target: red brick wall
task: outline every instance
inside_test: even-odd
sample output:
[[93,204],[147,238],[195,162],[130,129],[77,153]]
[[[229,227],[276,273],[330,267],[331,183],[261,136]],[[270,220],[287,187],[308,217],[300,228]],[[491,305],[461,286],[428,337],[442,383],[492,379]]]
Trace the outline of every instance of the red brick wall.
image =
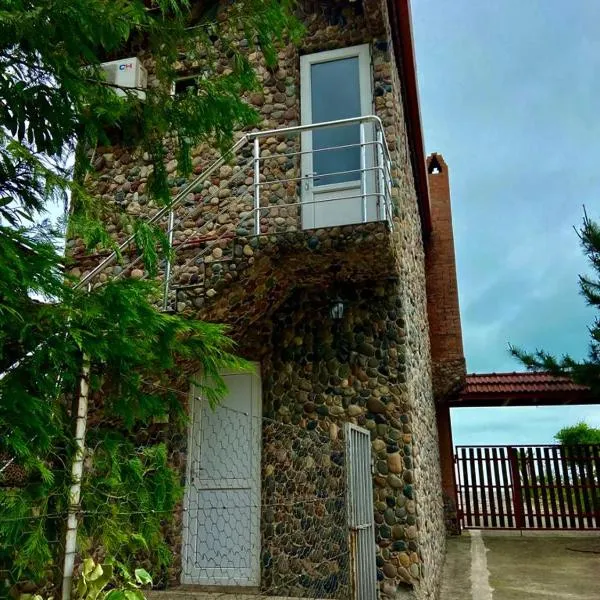
[[462,384],[465,374],[465,367],[456,273],[448,168],[442,156],[438,154],[433,154],[427,158],[432,224],[432,232],[426,248],[426,278],[428,305],[428,313],[435,393],[438,400],[457,389]]

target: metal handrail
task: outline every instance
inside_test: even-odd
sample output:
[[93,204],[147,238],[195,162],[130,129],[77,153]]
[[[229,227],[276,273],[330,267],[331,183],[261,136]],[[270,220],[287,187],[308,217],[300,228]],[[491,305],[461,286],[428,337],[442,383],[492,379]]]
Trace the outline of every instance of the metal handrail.
[[358,124],[366,122],[373,122],[383,131],[383,123],[379,117],[375,115],[366,115],[362,116],[342,119],[318,123],[293,126],[283,128],[257,131],[248,133],[249,139],[284,135],[292,133],[300,133],[306,131],[312,131],[320,129],[332,128],[342,126],[353,124]]
[[[253,142],[255,153],[261,139],[272,136],[283,136],[322,129],[340,127],[355,124],[373,123],[382,134],[376,141],[368,142],[361,138],[361,152],[366,145],[373,145],[380,148],[386,160],[390,161],[389,147],[385,138],[383,124],[380,118],[374,114],[365,116],[355,117],[319,123],[250,132],[244,134],[230,149],[225,152],[206,169],[183,188],[170,203],[161,208],[157,213],[147,220],[148,224],[155,223],[166,215],[168,219],[167,231],[169,246],[173,246],[174,224],[174,210],[185,200],[189,193],[207,180],[217,169],[226,164],[227,160],[245,146],[249,142]],[[80,288],[90,283],[94,277],[101,273],[117,259],[120,253],[130,246],[135,239],[135,235],[131,234],[119,245],[118,249],[112,252],[78,281],[74,288]],[[260,181],[260,157],[255,156],[254,162],[255,172],[255,187],[256,193],[264,183]],[[171,261],[167,259],[165,267],[165,287],[170,279]],[[255,209],[255,231],[260,232],[260,210]],[[385,193],[380,192],[376,195],[386,197]],[[384,170],[383,165],[378,165],[377,169]],[[255,200],[255,204],[260,201],[259,195]],[[388,207],[384,210],[388,217]],[[166,298],[168,289],[164,289]],[[362,196],[367,194],[363,189]],[[386,181],[385,188],[389,187]]]
[[[254,174],[254,235],[260,235],[261,189],[277,183],[285,183],[295,181],[316,181],[331,176],[355,173],[359,174],[360,184],[360,196],[362,208],[362,222],[368,222],[368,198],[372,196],[366,176],[368,171],[376,174],[375,187],[384,201],[383,211],[386,222],[392,227],[392,213],[390,204],[390,181],[391,177],[389,148],[385,139],[383,124],[380,118],[374,115],[368,115],[345,119],[262,131],[249,134],[253,138]],[[260,140],[265,138],[272,137],[279,139],[295,134],[329,128],[346,126],[358,123],[360,142],[353,144],[345,144],[343,148],[359,147],[360,151],[360,168],[351,170],[339,171],[332,173],[305,173],[299,177],[287,178],[269,181],[261,181],[260,166],[265,157],[261,157],[260,146]],[[367,148],[371,148],[375,151],[374,160],[374,167],[368,166]],[[371,122],[374,126],[375,139],[369,140],[365,126]],[[284,156],[311,154],[316,150],[311,150],[289,153],[285,152]],[[339,147],[332,147],[331,150],[339,150]],[[267,158],[276,157],[270,154]]]
[[[302,151],[292,152],[285,152],[284,156],[287,158],[297,156],[302,156],[308,154],[316,154],[324,152],[336,151],[360,146],[360,143],[355,143],[353,144],[348,144],[336,146],[332,146]],[[277,158],[279,155],[273,155],[260,157],[260,161],[266,161],[270,159]],[[376,145],[378,141],[373,141],[371,142],[366,142],[365,146],[366,145]]]
[[[182,269],[191,264],[203,255],[208,250],[212,250],[215,243],[227,238],[231,232],[224,231],[217,236],[206,240],[207,245],[195,255],[190,258],[181,265],[177,265],[178,269]],[[361,198],[361,194],[353,194],[332,198],[328,198],[323,200],[303,202],[303,205],[324,204],[346,200]],[[268,211],[274,209],[294,207],[298,206],[297,202],[278,204],[272,207],[268,206],[264,206],[260,207],[259,212]],[[385,197],[385,193],[377,192],[371,192],[368,195],[379,200]],[[169,281],[176,277],[176,273],[170,272]],[[180,245],[185,247],[185,241]],[[255,209],[253,209],[251,212],[253,213]]]
[[[314,173],[301,176],[282,179],[274,179],[266,181],[258,182],[259,186],[264,187],[273,184],[283,183],[304,181],[308,179],[311,180],[317,180],[321,178],[333,177],[333,176],[367,172],[378,171],[384,167],[374,166],[372,167],[366,167],[363,169],[360,168],[341,171],[336,171],[324,173]],[[356,144],[348,147],[359,147],[361,144]],[[357,181],[358,179],[351,181]]]
[[[168,277],[164,278],[163,283],[165,291],[163,298],[163,309],[168,311],[169,301],[169,295],[170,291],[178,291],[186,289],[193,289],[205,287],[206,283],[204,281],[193,284],[181,285],[171,285],[171,282],[178,276],[180,271],[204,256],[208,255],[217,244],[224,239],[227,239],[229,232],[222,232],[217,237],[207,240],[207,244],[200,251],[189,258],[182,264],[177,266],[178,271],[170,271]],[[386,192],[371,192],[368,195],[382,202],[386,222],[392,218],[389,208],[385,200],[387,196]],[[361,195],[352,195],[316,201],[302,202],[308,205],[361,198]],[[285,208],[298,206],[298,202],[275,205],[273,208]],[[267,206],[258,208],[258,212],[264,211],[268,211],[272,208]],[[382,167],[377,167],[378,171]]]
[[[181,222],[185,214],[178,216],[177,224],[175,221],[174,212],[173,210],[173,219],[172,221],[169,214],[169,221],[168,228],[165,232],[170,240],[171,248],[174,244],[174,240],[173,238],[176,228]],[[140,254],[135,260],[127,265],[127,269],[131,269],[142,260],[142,256]],[[216,213],[215,218],[219,217],[221,215],[226,213],[229,209],[227,208]],[[231,175],[230,182],[242,172],[241,170]],[[123,277],[126,271],[124,270],[114,277],[118,278]],[[187,240],[193,237],[192,236],[188,236]],[[185,238],[180,243],[185,243]],[[243,166],[248,166],[249,163],[245,165]],[[188,208],[188,213],[191,211]],[[196,206],[192,209],[195,210]]]
[[[248,134],[246,134],[227,151],[216,160],[202,173],[183,188],[175,197],[172,202],[162,208],[152,217],[147,220],[148,225],[154,223],[174,209],[186,198],[189,193],[202,183],[219,168],[225,164],[230,155],[234,154],[248,142]],[[118,246],[118,250],[115,250],[86,275],[80,279],[78,283],[74,286],[77,289],[85,285],[112,263],[118,257],[119,253],[126,249],[135,239],[135,235],[133,234]],[[169,241],[172,246],[172,238]]]

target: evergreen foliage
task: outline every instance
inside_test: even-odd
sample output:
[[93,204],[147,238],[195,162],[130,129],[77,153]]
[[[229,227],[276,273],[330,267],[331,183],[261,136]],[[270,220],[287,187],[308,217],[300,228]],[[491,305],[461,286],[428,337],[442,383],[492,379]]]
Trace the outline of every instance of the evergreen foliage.
[[[597,317],[589,329],[590,337],[589,349],[587,359],[577,360],[566,354],[559,358],[543,350],[537,350],[533,353],[511,346],[510,351],[516,357],[530,370],[536,371],[541,370],[549,371],[555,374],[568,376],[576,382],[590,387],[593,397],[600,400],[600,317]],[[592,220],[586,213],[579,234],[582,248],[592,268],[592,275],[579,275],[580,292],[588,305],[600,311],[600,224]]]
[[567,446],[578,445],[583,445],[600,444],[600,428],[590,427],[586,422],[580,422],[575,425],[564,427],[558,431],[554,437],[558,441],[563,445]]
[[[161,313],[156,308],[157,286],[149,281],[111,281],[87,293],[64,275],[69,260],[55,246],[64,233],[41,220],[52,202],[70,204],[67,235],[84,239],[91,250],[115,244],[102,225],[107,207],[85,193],[91,152],[99,144],[110,144],[107,132],[118,128],[127,143],[149,153],[155,165],[149,191],[154,200],[167,205],[171,201],[164,162],[168,147],[176,147],[180,176],[191,174],[190,148],[206,140],[223,149],[230,143],[234,131],[256,122],[256,112],[243,101],[243,95],[258,86],[248,56],[261,50],[271,65],[275,64],[278,44],[296,40],[301,31],[292,14],[292,0],[241,0],[228,4],[226,20],[214,1],[156,0],[11,0],[0,5],[0,373],[0,575],[9,587],[22,580],[42,582],[54,573],[59,562],[73,450],[72,426],[84,351],[92,364],[90,429],[82,498],[80,545],[92,553],[102,549],[127,565],[143,557],[162,568],[170,559],[163,537],[165,525],[181,497],[181,483],[171,464],[166,440],[137,444],[137,434],[161,419],[175,429],[184,422],[181,397],[172,389],[186,368],[203,374],[202,392],[214,405],[226,391],[219,370],[247,368],[221,326]],[[152,55],[155,84],[148,88],[144,102],[132,92],[120,97],[102,76],[101,62],[139,52]],[[134,239],[150,273],[155,273],[165,251],[164,236],[146,224],[133,222]],[[198,82],[199,94],[170,95],[180,54],[201,60],[204,67]],[[6,480],[7,467],[14,464],[23,470],[24,481],[17,485]],[[231,68],[218,71],[215,59],[227,56]],[[75,155],[75,167],[70,167],[68,157]]]

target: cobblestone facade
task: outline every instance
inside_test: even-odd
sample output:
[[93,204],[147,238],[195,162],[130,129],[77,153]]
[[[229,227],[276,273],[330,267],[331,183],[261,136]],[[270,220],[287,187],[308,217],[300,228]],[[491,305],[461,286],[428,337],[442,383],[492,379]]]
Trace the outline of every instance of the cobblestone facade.
[[411,327],[409,320],[413,307],[407,305],[402,284],[396,281],[386,283],[366,282],[357,289],[352,285],[339,286],[335,292],[345,298],[346,308],[344,319],[338,323],[329,318],[329,301],[333,294],[326,295],[321,288],[305,289],[294,294],[280,308],[274,318],[277,327],[272,336],[272,349],[265,363],[265,411],[273,417],[336,435],[346,420],[358,424],[371,432],[375,469],[374,482],[378,577],[383,597],[396,598],[399,583],[411,583],[418,598],[434,597],[443,549],[443,530],[435,424],[431,402],[430,381],[417,381],[411,370],[419,363],[411,355]]
[[[308,30],[300,50],[289,47],[280,52],[278,69],[269,71],[260,55],[253,56],[264,90],[247,98],[262,115],[261,129],[299,125],[299,54],[368,43],[371,49],[375,114],[382,120],[391,154],[395,215],[392,233],[384,222],[302,231],[298,217],[298,190],[295,184],[282,185],[266,193],[260,225],[262,237],[252,237],[249,222],[252,182],[244,165],[250,156],[246,151],[189,195],[177,213],[175,287],[170,303],[177,311],[204,319],[229,323],[243,355],[262,364],[264,416],[276,421],[293,424],[338,439],[344,422],[350,421],[370,430],[375,464],[374,484],[378,579],[382,598],[436,598],[443,556],[444,526],[427,314],[424,250],[401,95],[401,84],[393,53],[386,4],[377,0],[358,2],[303,3],[302,16]],[[105,148],[97,151],[91,190],[108,202],[117,204],[133,216],[154,214],[157,209],[145,194],[151,166],[148,157],[127,149]],[[263,515],[263,579],[273,582],[279,570],[289,567],[289,557],[277,540],[278,523],[273,515]],[[297,150],[296,144],[275,135],[265,142],[264,151],[280,157],[268,173],[271,178],[298,176],[299,164],[284,154]],[[72,240],[68,248],[79,264],[72,272],[79,276],[99,260],[97,256],[85,256],[80,242]],[[216,154],[202,146],[193,152],[194,170],[199,174]],[[332,320],[329,314],[330,301],[339,294],[347,306],[341,323]],[[177,162],[172,155],[166,158],[174,194],[185,182],[176,175]],[[273,474],[263,469],[263,494],[274,494]],[[265,435],[263,464],[276,464]],[[118,264],[100,276],[100,281],[123,272]],[[143,278],[144,269],[133,265],[124,274]],[[110,231],[119,239],[125,234],[115,220]]]

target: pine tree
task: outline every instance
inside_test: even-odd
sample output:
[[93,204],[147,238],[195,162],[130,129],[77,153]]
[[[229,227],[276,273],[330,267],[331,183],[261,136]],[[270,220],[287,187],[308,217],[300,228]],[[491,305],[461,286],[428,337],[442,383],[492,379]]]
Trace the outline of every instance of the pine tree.
[[[102,402],[102,417],[88,439],[96,449],[89,475],[84,481],[81,545],[101,544],[104,550],[123,562],[146,551],[159,566],[168,563],[168,551],[161,538],[165,520],[181,496],[178,479],[168,464],[166,446],[161,442],[141,450],[133,441],[136,433],[160,419],[183,423],[181,392],[191,370],[203,372],[204,393],[213,404],[226,392],[219,371],[225,368],[246,368],[222,326],[162,313],[156,309],[157,287],[150,281],[109,282],[89,292],[78,288],[65,274],[70,259],[59,250],[68,225],[68,236],[83,238],[92,250],[115,245],[103,226],[105,207],[86,193],[85,180],[92,148],[110,142],[106,132],[119,129],[130,144],[148,152],[155,164],[149,192],[155,202],[168,204],[171,200],[164,161],[167,139],[176,139],[179,175],[186,178],[191,172],[190,149],[207,140],[218,148],[226,148],[236,130],[256,122],[257,114],[243,101],[243,95],[259,86],[248,55],[258,50],[274,66],[279,45],[297,39],[301,31],[292,13],[292,0],[242,0],[229,4],[227,20],[220,18],[217,1],[191,2],[180,0],[11,0],[0,7],[0,374],[0,570],[4,584],[22,580],[42,581],[55,573],[69,481],[67,465],[73,454],[73,410],[85,355],[91,366],[91,394]],[[102,76],[101,62],[132,53],[142,47],[153,56],[157,84],[148,88],[144,102],[133,92],[119,97]],[[201,57],[206,68],[197,83],[199,94],[170,95],[179,54]],[[133,228],[146,234],[136,238],[148,269],[156,271],[158,232],[149,231],[144,223],[130,221]],[[68,223],[58,229],[44,218],[53,202],[68,207]],[[25,481],[16,486],[7,482],[7,473],[17,464]],[[225,73],[216,69],[216,58],[230,60]],[[126,498],[123,510],[115,510],[115,498]],[[155,516],[140,522],[140,508]],[[128,518],[125,507],[137,507]],[[248,43],[238,44],[241,31]]]
[[[537,371],[541,370],[548,371],[557,375],[564,375],[570,377],[576,382],[589,387],[594,398],[600,399],[600,317],[596,317],[593,324],[589,327],[590,338],[588,357],[582,360],[577,360],[566,354],[559,358],[543,350],[537,350],[532,353],[510,346],[511,353],[516,357],[530,370]],[[588,305],[600,311],[600,224],[594,221],[585,212],[582,226],[579,233],[582,248],[592,268],[592,273],[588,275],[579,275],[579,281],[580,292]]]

